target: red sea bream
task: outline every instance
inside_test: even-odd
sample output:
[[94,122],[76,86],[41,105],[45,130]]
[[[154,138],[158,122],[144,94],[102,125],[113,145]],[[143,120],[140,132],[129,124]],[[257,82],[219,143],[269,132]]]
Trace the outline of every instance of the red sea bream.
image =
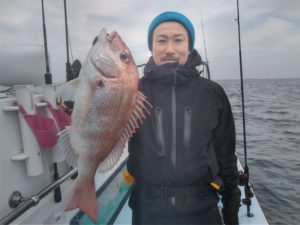
[[97,222],[98,210],[95,189],[94,178],[96,171],[106,171],[113,167],[117,162],[123,151],[125,144],[131,136],[143,118],[149,104],[142,93],[138,91],[138,72],[133,58],[129,50],[117,32],[108,33],[103,28],[98,35],[98,39],[89,52],[78,79],[69,82],[60,87],[58,94],[63,98],[74,95],[74,107],[72,115],[72,123],[70,127],[61,134],[60,142],[66,150],[67,161],[73,166],[78,168],[78,177],[74,185],[66,210],[79,208],[87,214],[93,221]]

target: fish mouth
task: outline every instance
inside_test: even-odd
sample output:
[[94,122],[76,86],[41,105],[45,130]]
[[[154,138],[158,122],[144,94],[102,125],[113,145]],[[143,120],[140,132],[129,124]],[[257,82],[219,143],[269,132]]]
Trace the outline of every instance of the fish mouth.
[[112,76],[108,76],[104,71],[105,70],[102,70],[100,66],[95,62],[94,61],[93,59],[92,62],[92,63],[94,66],[99,72],[102,76],[106,77],[110,77]]
[[117,32],[115,31],[114,31],[109,34],[107,34],[107,40],[110,42],[112,42],[115,37],[117,36]]
[[[113,78],[116,76],[113,76],[111,72],[107,71],[106,67],[111,67],[111,68],[115,66],[115,63],[104,55],[100,53],[93,55],[91,61],[94,67],[99,71],[102,76],[109,78]],[[119,34],[115,31],[114,31],[109,34],[105,28],[103,28],[99,33],[98,38],[98,42],[100,42],[102,46],[101,48],[107,48],[104,46],[108,45],[111,45],[114,40],[118,35]]]
[[115,31],[113,31],[109,34],[105,28],[101,29],[101,30],[98,36],[98,40],[106,41],[111,42],[115,39],[114,38],[119,34]]

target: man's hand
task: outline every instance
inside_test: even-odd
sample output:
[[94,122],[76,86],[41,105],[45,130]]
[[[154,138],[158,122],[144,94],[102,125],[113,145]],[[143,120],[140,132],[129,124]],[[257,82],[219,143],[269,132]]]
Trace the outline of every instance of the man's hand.
[[225,208],[223,208],[222,211],[222,215],[224,224],[227,225],[237,225],[239,224],[238,217],[238,210],[228,210]]
[[239,224],[238,217],[238,213],[240,205],[241,199],[241,194],[239,189],[237,186],[229,191],[227,190],[229,189],[223,191],[222,196],[223,209],[222,210],[223,221],[225,225],[237,225]]

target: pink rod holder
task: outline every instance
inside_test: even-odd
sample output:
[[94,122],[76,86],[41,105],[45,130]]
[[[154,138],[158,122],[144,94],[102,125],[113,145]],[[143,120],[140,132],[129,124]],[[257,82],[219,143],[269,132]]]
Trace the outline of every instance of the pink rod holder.
[[[22,113],[20,111],[18,115],[19,118],[21,135],[23,150],[20,154],[13,156],[11,160],[16,161],[24,160],[26,164],[27,174],[29,176],[37,176],[43,173],[42,153],[39,146],[34,134],[28,125]],[[18,104],[23,106],[27,113],[31,115],[35,113],[35,106],[33,98],[33,92],[32,94],[33,85],[15,85],[16,93],[16,99]]]
[[43,116],[43,115],[38,107],[35,107],[36,111],[36,114],[31,115],[26,112],[22,105],[17,105],[19,106],[19,110],[22,114],[28,125],[31,129],[38,143],[41,148],[51,148],[56,145],[58,138],[56,128],[53,119]]
[[[50,84],[48,84],[44,86],[44,99],[46,106],[46,115],[54,120],[56,125],[57,131],[60,131],[64,129],[66,125],[70,125],[71,121],[71,119],[70,115],[64,112],[64,111],[57,107],[56,102],[56,85]],[[52,148],[51,153],[52,157],[52,161],[58,163],[64,161],[65,159],[64,149],[59,145],[57,145]]]

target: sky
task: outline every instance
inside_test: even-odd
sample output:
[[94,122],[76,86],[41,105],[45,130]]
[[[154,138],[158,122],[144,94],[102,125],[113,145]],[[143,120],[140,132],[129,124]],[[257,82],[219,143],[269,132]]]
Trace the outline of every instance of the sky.
[[[195,47],[205,60],[204,39],[206,44],[207,55],[213,80],[224,79],[239,79],[238,30],[237,23],[236,0],[87,0],[67,0],[68,27],[70,42],[70,62],[78,58],[83,63],[94,38],[104,26],[108,32],[116,30],[130,49],[137,64],[146,63],[151,54],[147,47],[147,30],[150,23],[155,16],[164,11],[170,10],[180,12],[186,15],[192,22],[196,31],[196,38]],[[300,0],[240,0],[240,18],[242,53],[244,78],[300,78]],[[42,12],[40,0],[0,0],[0,60],[8,59],[9,52],[17,52],[24,47],[36,49],[42,54],[43,48]],[[63,0],[44,0],[45,15],[48,47],[50,60],[50,68],[54,82],[63,82],[65,78],[66,48],[64,12],[64,5]],[[13,65],[17,68],[34,70],[45,59],[41,56],[39,60],[33,60],[25,66]],[[201,23],[202,16],[203,30]]]

